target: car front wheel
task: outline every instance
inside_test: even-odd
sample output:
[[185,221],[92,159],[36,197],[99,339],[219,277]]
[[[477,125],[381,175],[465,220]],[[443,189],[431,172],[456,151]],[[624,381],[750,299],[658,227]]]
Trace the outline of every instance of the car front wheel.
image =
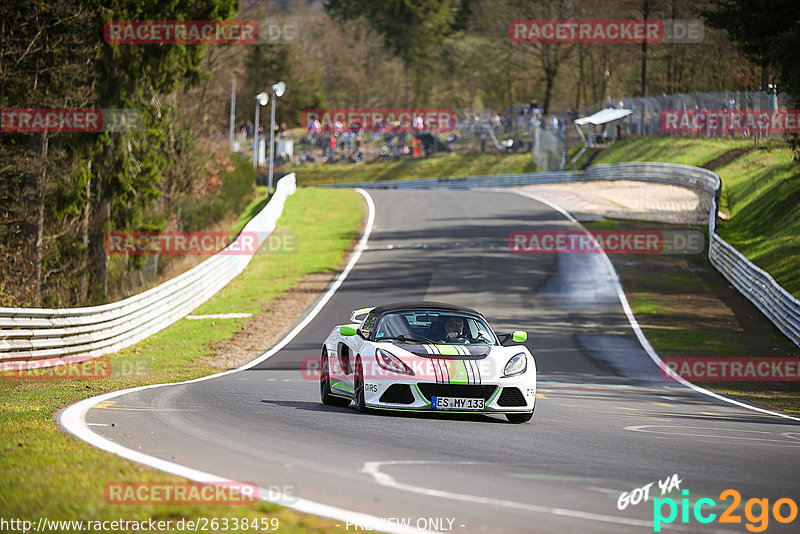
[[332,395],[330,385],[330,377],[328,357],[326,349],[323,348],[321,357],[320,376],[320,394],[322,403],[326,405],[344,407],[348,406],[350,404],[350,400]]
[[369,412],[365,401],[364,378],[363,367],[360,357],[357,357],[356,362],[356,371],[354,383],[355,408],[361,413]]

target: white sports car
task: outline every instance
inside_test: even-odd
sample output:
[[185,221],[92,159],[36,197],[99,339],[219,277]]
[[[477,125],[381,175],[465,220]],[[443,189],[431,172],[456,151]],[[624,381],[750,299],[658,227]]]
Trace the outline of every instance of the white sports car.
[[532,355],[524,345],[504,346],[510,342],[526,342],[527,334],[521,331],[496,336],[480,312],[467,308],[434,302],[409,302],[355,310],[351,317],[351,324],[337,326],[329,334],[322,348],[320,372],[321,401],[327,405],[348,406],[352,400],[360,412],[377,409],[432,412],[437,411],[504,414],[510,422],[520,423],[529,421],[534,413],[536,390],[536,365]]

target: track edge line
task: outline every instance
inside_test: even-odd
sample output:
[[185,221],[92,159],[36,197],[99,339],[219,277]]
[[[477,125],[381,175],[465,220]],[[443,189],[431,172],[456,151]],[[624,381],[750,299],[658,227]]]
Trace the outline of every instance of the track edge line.
[[[237,368],[187,381],[146,385],[111,392],[79,401],[63,409],[57,416],[60,426],[77,438],[95,447],[123,458],[164,472],[198,482],[234,482],[228,479],[132,450],[109,440],[90,430],[85,421],[86,412],[101,402],[127,394],[148,389],[187,384],[208,380],[249,369],[271,357],[298,335],[319,312],[343,283],[365,250],[375,220],[375,205],[370,195],[364,189],[359,188],[355,190],[365,198],[368,208],[368,216],[365,230],[345,268],[314,308],[281,341],[259,357]],[[376,530],[401,534],[422,532],[417,529],[401,528],[377,517],[316,502],[271,492],[259,487],[259,499],[286,507],[299,512],[353,523]]]
[[[641,345],[650,358],[660,369],[670,373],[673,380],[678,382],[688,388],[726,403],[732,404],[746,409],[795,421],[800,422],[800,418],[776,411],[751,405],[739,400],[732,399],[694,384],[671,371],[660,358],[641,329],[631,309],[614,266],[603,250],[601,255],[605,261],[615,287],[616,292],[630,325]],[[556,210],[571,222],[578,224],[584,231],[589,232],[579,221],[566,210],[552,202],[527,192],[511,190],[515,194],[529,198],[544,204]]]

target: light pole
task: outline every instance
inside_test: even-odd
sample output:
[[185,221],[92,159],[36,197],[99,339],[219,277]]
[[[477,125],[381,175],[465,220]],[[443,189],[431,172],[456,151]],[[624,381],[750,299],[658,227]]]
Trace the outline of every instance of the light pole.
[[236,79],[234,78],[230,80],[232,84],[231,101],[230,109],[229,126],[229,135],[230,151],[233,152],[234,150],[234,134],[235,110],[236,88]]
[[273,97],[272,101],[271,110],[270,142],[270,152],[268,182],[268,192],[271,193],[273,188],[273,174],[274,152],[274,141],[275,119],[275,103],[276,99],[284,94],[286,89],[286,85],[282,80],[272,86],[271,89]]
[[260,92],[255,98],[256,102],[254,130],[253,135],[254,138],[253,143],[253,169],[256,170],[258,165],[258,131],[259,121],[260,107],[266,105],[268,101],[268,94],[265,92]]

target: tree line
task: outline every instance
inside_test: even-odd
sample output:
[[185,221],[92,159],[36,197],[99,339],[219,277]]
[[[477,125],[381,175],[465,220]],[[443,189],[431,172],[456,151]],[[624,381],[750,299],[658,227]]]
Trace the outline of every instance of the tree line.
[[[178,230],[204,223],[197,206],[220,195],[219,171],[232,165],[225,154],[231,82],[236,80],[236,125],[253,117],[255,95],[281,79],[289,90],[277,102],[277,122],[299,127],[302,109],[329,107],[444,107],[459,110],[502,110],[537,99],[546,112],[587,107],[616,97],[762,88],[775,83],[779,90],[800,98],[800,17],[794,0],[599,0],[430,0],[425,2],[353,0],[300,0],[293,2],[240,3],[236,0],[176,0],[170,3],[130,0],[62,0],[58,2],[21,1],[0,5],[0,108],[121,108],[141,111],[144,125],[135,131],[90,133],[0,133],[0,306],[75,306],[106,302],[115,279],[143,269],[142,257],[125,258],[123,265],[110,260],[103,247],[104,234],[112,230]],[[514,43],[508,37],[508,24],[514,19],[701,19],[706,30],[701,43],[593,44]],[[112,45],[103,40],[103,23],[112,20],[222,20],[235,18],[295,22],[299,31],[289,42],[242,45]]]
[[[137,131],[92,133],[0,132],[0,305],[69,306],[106,301],[109,288],[109,259],[103,247],[105,233],[112,229],[161,230],[180,197],[196,182],[182,167],[197,159],[191,136],[177,117],[176,95],[180,88],[195,85],[205,76],[203,45],[142,46],[112,46],[103,41],[103,25],[106,20],[183,18],[194,19],[217,19],[233,17],[239,6],[234,0],[178,0],[162,8],[161,3],[130,0],[60,0],[56,2],[21,1],[4,3],[0,8],[0,108],[49,108],[134,109],[142,112],[143,124]],[[142,264],[141,257],[129,259],[131,264]]]

